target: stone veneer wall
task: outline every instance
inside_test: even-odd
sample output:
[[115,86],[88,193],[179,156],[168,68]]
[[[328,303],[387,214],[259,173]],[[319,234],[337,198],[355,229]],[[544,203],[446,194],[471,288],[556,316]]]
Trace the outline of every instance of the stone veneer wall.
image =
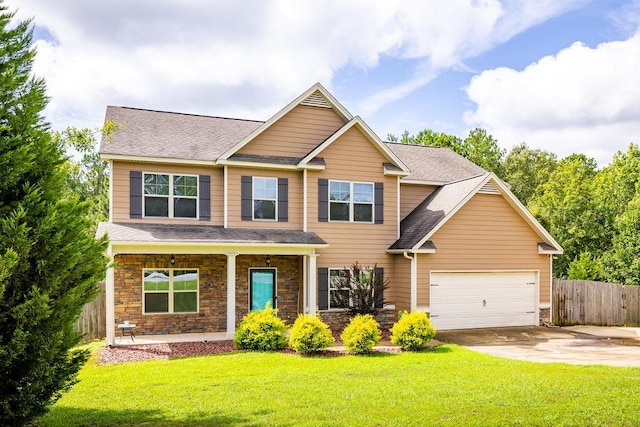
[[542,326],[546,323],[549,324],[551,323],[551,317],[550,308],[542,308],[540,309],[539,310],[539,325]]
[[262,255],[239,255],[236,259],[236,323],[238,324],[249,311],[249,268],[271,268],[276,269],[276,307],[278,311],[278,316],[288,324],[292,324],[300,311],[302,296],[302,262],[299,256],[270,256],[270,267],[266,267],[266,257]]
[[[136,335],[157,334],[219,332],[226,332],[227,290],[226,275],[227,257],[223,255],[175,255],[175,264],[170,267],[170,255],[116,255],[114,273],[115,333],[120,334],[116,324],[128,321],[136,325]],[[180,269],[199,268],[199,313],[164,314],[142,314],[142,285],[143,269],[167,269],[169,268]],[[277,305],[279,316],[288,323],[292,323],[298,314],[301,297],[301,260],[296,256],[271,256],[271,267],[277,269]],[[241,256],[236,257],[236,326],[248,312],[249,296],[248,282],[250,267],[265,268],[265,256]]]
[[[320,316],[325,323],[327,323],[332,330],[342,330],[349,323],[351,316],[348,312],[339,310],[337,311],[323,311],[319,312]],[[397,321],[397,311],[395,310],[385,309],[376,316],[376,319],[382,328],[390,328]]]

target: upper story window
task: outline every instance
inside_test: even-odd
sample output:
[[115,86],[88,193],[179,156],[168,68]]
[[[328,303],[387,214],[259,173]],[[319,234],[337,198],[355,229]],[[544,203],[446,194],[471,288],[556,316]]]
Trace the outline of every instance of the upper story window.
[[197,218],[198,190],[198,176],[151,173],[143,173],[144,217],[184,218]]
[[277,178],[269,178],[253,177],[253,219],[268,220],[277,220],[277,210],[278,182]]
[[373,222],[374,202],[374,183],[367,183],[343,181],[329,181],[329,220],[334,221],[367,222]]

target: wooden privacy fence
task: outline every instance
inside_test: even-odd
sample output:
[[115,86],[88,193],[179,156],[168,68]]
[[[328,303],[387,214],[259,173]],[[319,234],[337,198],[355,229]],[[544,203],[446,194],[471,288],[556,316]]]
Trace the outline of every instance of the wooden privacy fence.
[[583,324],[606,326],[640,326],[640,286],[630,286],[608,283],[580,280],[565,280],[553,279],[552,322],[556,325],[561,326]]
[[102,290],[95,300],[84,305],[83,309],[75,324],[75,330],[85,335],[83,340],[88,341],[104,338],[106,335],[106,306],[105,283],[101,282],[99,285]]

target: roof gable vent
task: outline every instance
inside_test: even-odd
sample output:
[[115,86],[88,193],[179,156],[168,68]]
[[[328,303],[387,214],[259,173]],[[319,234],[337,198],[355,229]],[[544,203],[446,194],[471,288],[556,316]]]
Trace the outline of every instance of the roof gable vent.
[[497,195],[501,194],[499,190],[495,187],[493,183],[489,182],[487,182],[482,186],[478,192],[478,193],[485,194],[493,194]]
[[332,106],[322,94],[318,90],[309,96],[301,102],[301,105],[311,106],[313,107],[332,108]]

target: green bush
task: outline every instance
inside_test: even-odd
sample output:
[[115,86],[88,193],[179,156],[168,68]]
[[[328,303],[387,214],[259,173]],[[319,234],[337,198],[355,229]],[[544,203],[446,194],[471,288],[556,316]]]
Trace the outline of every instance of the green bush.
[[425,312],[416,312],[408,313],[405,311],[399,313],[399,320],[391,327],[391,342],[399,346],[404,350],[413,351],[424,349],[429,341],[435,336],[436,330],[431,324],[430,320]]
[[243,349],[265,351],[272,351],[281,349],[286,346],[286,336],[285,338],[286,325],[281,319],[277,317],[277,310],[268,306],[263,310],[253,311],[244,316],[234,336],[234,343],[237,348]]
[[332,333],[328,326],[317,316],[307,314],[305,315],[299,315],[290,331],[288,342],[289,346],[298,353],[304,353],[302,354],[317,352],[326,348],[331,345],[334,341]]
[[350,324],[342,331],[341,338],[349,354],[358,354],[369,353],[376,344],[380,343],[381,335],[378,323],[372,315],[369,314],[365,315],[357,315],[351,319]]

